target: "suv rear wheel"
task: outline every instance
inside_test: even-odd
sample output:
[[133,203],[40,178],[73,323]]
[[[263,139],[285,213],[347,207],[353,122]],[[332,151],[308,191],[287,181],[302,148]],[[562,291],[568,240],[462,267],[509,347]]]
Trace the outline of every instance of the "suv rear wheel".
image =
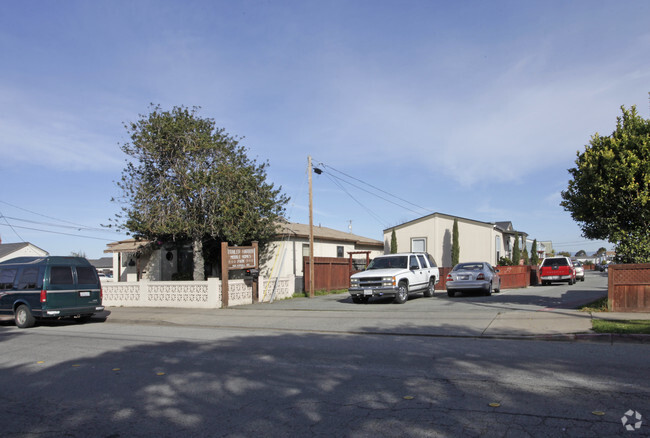
[[435,292],[435,278],[431,278],[427,287],[423,294],[426,297],[433,297]]
[[35,319],[27,305],[22,304],[16,308],[14,317],[16,326],[20,328],[27,328],[31,327],[35,325]]

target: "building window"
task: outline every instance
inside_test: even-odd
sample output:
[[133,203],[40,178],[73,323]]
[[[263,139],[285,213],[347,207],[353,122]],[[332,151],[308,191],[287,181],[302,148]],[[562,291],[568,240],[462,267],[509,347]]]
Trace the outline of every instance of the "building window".
[[309,244],[303,244],[302,247],[302,253],[303,257],[309,257],[310,255]]
[[344,247],[342,246],[337,246],[337,257],[340,258],[344,257]]
[[426,246],[426,238],[412,238],[411,241],[411,252],[425,252],[427,251]]

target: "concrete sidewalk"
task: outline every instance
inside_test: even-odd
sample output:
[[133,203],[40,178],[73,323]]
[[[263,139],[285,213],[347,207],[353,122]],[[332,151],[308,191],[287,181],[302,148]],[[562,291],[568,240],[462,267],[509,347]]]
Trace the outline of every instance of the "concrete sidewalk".
[[580,341],[633,342],[650,343],[650,335],[621,335],[597,334],[591,331],[592,319],[623,320],[639,319],[650,320],[650,313],[593,313],[562,309],[514,310],[508,311],[503,309],[477,313],[471,317],[454,311],[433,315],[429,312],[412,309],[408,312],[381,311],[386,308],[377,307],[378,312],[368,306],[339,310],[313,308],[307,309],[289,309],[267,304],[257,304],[225,309],[141,308],[128,308],[122,307],[108,308],[96,317],[106,317],[108,322],[113,323],[187,326],[226,329],[331,333],[336,334],[359,334],[487,338]]

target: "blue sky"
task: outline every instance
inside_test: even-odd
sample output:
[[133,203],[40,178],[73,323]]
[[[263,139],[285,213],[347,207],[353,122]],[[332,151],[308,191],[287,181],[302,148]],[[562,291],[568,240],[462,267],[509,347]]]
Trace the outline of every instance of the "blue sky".
[[[650,86],[650,1],[379,1],[25,1],[5,1],[0,19],[0,215],[2,243],[28,241],[58,256],[81,250],[90,258],[102,257],[106,243],[127,237],[100,229],[120,208],[113,201],[125,159],[118,145],[128,139],[122,123],[137,120],[154,102],[169,110],[174,106],[201,106],[200,116],[212,118],[231,135],[241,136],[250,156],[270,163],[268,178],[292,198],[286,210],[290,220],[308,224],[307,156],[326,171],[313,180],[315,224],[345,230],[380,240],[383,229],[436,211],[487,222],[506,220],[538,240],[552,240],[556,250],[592,252],[610,243],[584,240],[578,226],[559,204],[576,157],[595,132],[608,136],[614,129],[621,105],[634,106],[647,118]],[[360,180],[352,182],[369,190],[368,184],[398,196],[398,206],[342,182],[346,174]]]

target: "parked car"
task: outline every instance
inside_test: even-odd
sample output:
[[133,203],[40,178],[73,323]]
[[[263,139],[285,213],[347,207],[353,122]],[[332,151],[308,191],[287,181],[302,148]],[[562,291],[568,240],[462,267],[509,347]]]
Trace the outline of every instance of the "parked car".
[[501,281],[498,273],[499,271],[486,262],[472,262],[468,263],[460,263],[453,267],[452,271],[448,275],[446,281],[446,285],[448,296],[454,297],[457,291],[479,291],[486,295],[491,295],[492,291],[499,292],[501,285]]
[[94,313],[103,311],[101,285],[96,270],[84,257],[62,257],[50,256],[48,257],[20,257],[0,262],[0,314],[13,315],[16,325],[20,328],[33,327],[38,319],[74,318],[80,322],[89,320]]
[[577,280],[584,281],[585,279],[585,272],[584,268],[581,263],[582,262],[576,261],[574,261],[573,264],[576,274],[576,282]]
[[568,257],[561,256],[559,257],[555,257],[545,258],[540,266],[540,273],[542,285],[547,285],[554,281],[566,282],[570,285],[575,284],[576,280],[576,272],[572,262]]
[[410,293],[422,291],[425,297],[434,297],[435,286],[439,278],[439,270],[435,261],[429,253],[400,253],[380,256],[371,261],[366,271],[354,274],[350,279],[350,286],[348,291],[354,303],[367,303],[371,297],[378,297],[382,296],[393,297],[395,303],[402,304],[407,301]]
[[114,280],[111,274],[98,273],[98,276],[100,280],[100,282],[113,282]]

